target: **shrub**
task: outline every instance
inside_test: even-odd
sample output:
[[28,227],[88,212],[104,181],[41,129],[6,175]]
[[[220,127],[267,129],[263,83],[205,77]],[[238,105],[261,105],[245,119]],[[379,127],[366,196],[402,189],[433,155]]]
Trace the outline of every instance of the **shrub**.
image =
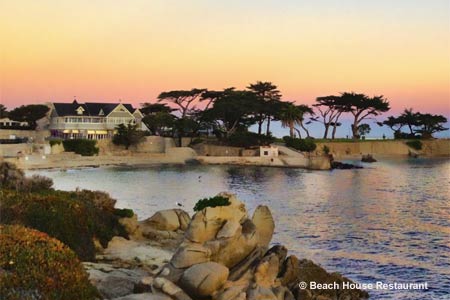
[[48,300],[59,299],[73,300],[84,299],[88,300],[98,298],[98,293],[88,280],[88,276],[74,252],[62,243],[44,233],[17,225],[11,226],[0,225],[0,271],[0,293],[3,300],[13,300],[44,299]]
[[120,218],[130,218],[134,216],[134,213],[132,209],[128,209],[124,208],[125,209],[116,209],[114,210],[114,214]]
[[326,145],[325,144],[322,148],[322,150],[327,156],[330,152],[330,148]]
[[410,140],[412,141],[407,141],[406,144],[407,145],[411,148],[415,149],[416,150],[421,150],[423,145],[422,146],[422,142],[419,140]]
[[275,138],[272,136],[260,135],[256,133],[252,132],[241,131],[233,134],[226,139],[225,143],[230,146],[241,147],[249,148],[247,147],[262,145],[268,145],[274,142]]
[[204,142],[205,141],[201,138],[196,138],[194,139],[190,142],[189,146],[193,146]]
[[107,194],[98,192],[84,191],[69,192],[49,190],[33,193],[2,189],[0,200],[0,222],[6,224],[21,224],[42,231],[63,242],[73,250],[83,260],[93,261],[95,257],[94,239],[97,238],[104,248],[113,236],[119,235],[128,238],[125,228],[119,222],[119,216],[115,215],[113,206],[115,201],[110,198],[105,198]]
[[83,156],[90,156],[97,155],[99,151],[99,150],[96,146],[97,141],[93,140],[81,139],[74,139],[72,140],[64,140],[63,142],[64,150],[68,152],[74,152]]
[[292,138],[288,136],[286,136],[282,139],[284,140],[287,147],[290,147],[295,149],[299,151],[310,152],[314,151],[315,150],[317,146],[312,138],[298,139],[300,138]]
[[63,140],[57,139],[53,140],[50,140],[49,142],[50,146],[59,145],[61,145],[62,141]]
[[221,196],[216,196],[214,197],[201,199],[196,203],[194,207],[194,211],[200,211],[207,207],[227,206],[231,204],[230,203],[229,199]]

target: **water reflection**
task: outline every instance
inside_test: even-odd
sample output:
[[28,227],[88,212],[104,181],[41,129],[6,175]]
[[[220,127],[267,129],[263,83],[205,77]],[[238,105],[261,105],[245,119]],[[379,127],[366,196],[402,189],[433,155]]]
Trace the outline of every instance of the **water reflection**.
[[207,166],[135,168],[107,168],[61,171],[42,171],[38,173],[54,178],[56,188],[72,190],[78,187],[105,190],[118,200],[118,207],[132,207],[142,220],[157,210],[174,207],[175,202],[181,202],[190,213],[197,199],[212,196],[222,191],[230,191],[237,194],[251,210],[260,204],[270,205],[276,221],[274,242],[286,244],[293,254],[315,260],[330,270],[343,272],[347,276],[357,281],[370,283],[378,279],[386,282],[401,281],[427,281],[432,288],[426,295],[422,291],[384,292],[372,292],[372,298],[408,299],[437,298],[450,288],[450,202],[450,160],[445,159],[384,160],[360,170],[310,171],[295,169],[244,167]]

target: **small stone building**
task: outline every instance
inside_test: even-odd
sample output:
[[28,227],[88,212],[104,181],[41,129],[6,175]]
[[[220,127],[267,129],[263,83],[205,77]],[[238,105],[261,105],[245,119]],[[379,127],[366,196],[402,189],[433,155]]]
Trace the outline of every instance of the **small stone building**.
[[278,147],[274,146],[260,146],[260,157],[267,157],[269,158],[278,157],[279,154]]

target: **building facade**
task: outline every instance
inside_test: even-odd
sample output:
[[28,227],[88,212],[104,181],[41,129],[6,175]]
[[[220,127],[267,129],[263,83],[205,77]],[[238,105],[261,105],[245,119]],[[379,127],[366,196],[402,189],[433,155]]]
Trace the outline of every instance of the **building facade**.
[[143,115],[139,110],[134,108],[131,104],[113,103],[95,103],[93,102],[79,103],[76,100],[71,103],[50,103],[50,122],[49,127],[52,137],[67,139],[92,139],[96,140],[110,138],[114,135],[116,127],[120,124],[137,124],[139,130],[148,130],[142,122]]

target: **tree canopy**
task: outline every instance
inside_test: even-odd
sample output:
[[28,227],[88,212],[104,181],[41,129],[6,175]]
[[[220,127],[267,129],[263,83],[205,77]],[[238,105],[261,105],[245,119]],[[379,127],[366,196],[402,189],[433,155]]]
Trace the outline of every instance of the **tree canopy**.
[[206,121],[216,121],[216,129],[224,133],[225,137],[227,137],[235,132],[239,128],[245,127],[246,128],[256,122],[255,116],[255,112],[258,107],[259,100],[255,94],[249,91],[233,90],[225,93],[215,101],[213,106],[209,109],[204,111],[201,118]]
[[276,85],[270,82],[257,81],[257,82],[248,86],[247,89],[254,93],[259,101],[260,101],[260,105],[257,106],[257,112],[256,116],[258,125],[258,134],[262,134],[262,125],[265,120],[266,122],[266,135],[270,135],[270,128],[271,120],[274,120],[277,113],[281,107],[280,106],[281,94]]
[[195,102],[198,101],[201,96],[207,89],[201,89],[195,88],[190,90],[177,90],[166,92],[162,92],[158,97],[158,102],[167,101],[165,102],[173,103],[177,106],[181,114],[182,119],[195,108]]
[[136,145],[141,142],[144,136],[144,132],[141,131],[136,128],[139,127],[135,124],[130,123],[126,125],[124,124],[119,124],[116,128],[116,133],[113,137],[113,143],[117,145],[121,145],[125,146],[125,149],[129,149],[130,146]]
[[6,107],[2,104],[0,104],[0,118],[4,118],[8,117],[8,112]]
[[49,110],[49,107],[45,105],[23,105],[16,108],[9,112],[9,118],[16,121],[23,122],[27,122],[29,126],[34,130],[37,126],[36,121],[40,119],[44,118]]
[[345,92],[340,95],[342,103],[343,111],[348,112],[352,114],[354,118],[351,127],[354,139],[359,139],[360,135],[358,131],[358,127],[362,121],[372,116],[377,116],[381,114],[390,110],[390,106],[388,100],[381,96],[368,97],[364,94],[358,94],[353,92],[349,93]]
[[[379,123],[380,126],[384,125],[390,127],[394,132],[395,138],[414,138],[418,137],[427,138],[431,138],[434,133],[447,130],[443,125],[447,122],[447,118],[442,115],[436,115],[425,113],[415,112],[411,109],[405,109],[403,113],[396,117],[390,116],[384,121]],[[405,133],[400,130],[405,126],[409,129],[409,133]]]

